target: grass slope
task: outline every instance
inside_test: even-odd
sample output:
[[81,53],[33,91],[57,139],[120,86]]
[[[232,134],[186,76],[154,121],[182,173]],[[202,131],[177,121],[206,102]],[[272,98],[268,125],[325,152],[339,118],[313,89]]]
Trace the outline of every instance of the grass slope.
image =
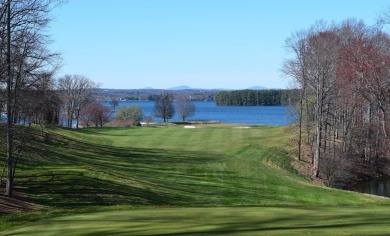
[[45,220],[23,228],[9,232],[4,232],[4,235],[97,235],[301,235],[305,234],[322,235],[390,235],[390,212],[382,207],[375,207],[371,209],[363,208],[363,209],[348,207],[341,208],[337,207],[298,208],[294,207],[284,208],[267,207],[231,208],[179,208],[157,209],[139,209],[115,211],[107,211],[91,214],[82,214]]
[[[261,126],[244,129],[229,127],[202,127],[195,129],[184,129],[180,127],[146,128],[109,128],[70,130],[51,130],[49,141],[39,144],[45,146],[45,155],[32,157],[22,161],[16,184],[20,191],[26,192],[33,203],[45,207],[34,212],[0,216],[0,227],[4,229],[30,221],[68,214],[73,215],[42,221],[16,231],[2,232],[27,234],[38,231],[44,225],[51,225],[41,232],[49,234],[69,230],[69,234],[102,234],[109,233],[160,234],[217,232],[227,233],[235,224],[242,234],[248,229],[248,233],[268,228],[265,234],[284,233],[283,228],[303,226],[296,229],[298,233],[312,225],[315,229],[323,229],[327,232],[337,232],[337,228],[355,228],[360,230],[362,223],[367,220],[374,223],[362,225],[369,232],[384,223],[390,223],[388,212],[388,200],[370,196],[314,186],[294,173],[290,166],[290,158],[285,149],[290,146],[285,128]],[[214,216],[215,222],[210,222],[205,216]],[[314,223],[312,216],[316,216],[321,222]],[[337,223],[343,213],[346,219]],[[115,227],[109,227],[106,222],[111,222]],[[339,210],[339,206],[351,206]],[[359,218],[353,214],[364,215]],[[269,217],[273,220],[263,221]]]

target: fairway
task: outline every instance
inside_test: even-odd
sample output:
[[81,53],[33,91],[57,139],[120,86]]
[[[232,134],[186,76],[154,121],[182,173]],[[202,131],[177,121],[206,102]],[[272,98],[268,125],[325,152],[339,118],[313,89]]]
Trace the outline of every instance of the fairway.
[[384,235],[390,234],[390,211],[381,207],[376,207],[371,209],[322,207],[314,208],[288,208],[252,207],[250,208],[189,208],[155,209],[109,211],[92,214],[84,214],[67,217],[60,217],[35,223],[30,226],[4,233],[4,235],[52,235],[61,233],[61,235],[300,235],[304,234],[325,235],[365,235],[369,234]]
[[305,232],[354,234],[358,232],[373,233],[389,232],[389,200],[382,198],[316,186],[296,174],[290,164],[292,160],[290,136],[287,127],[274,127],[264,126],[245,128],[230,126],[198,126],[194,129],[186,129],[179,125],[173,127],[107,128],[95,128],[75,130],[55,129],[47,130],[46,141],[36,143],[44,147],[45,155],[33,155],[28,159],[22,159],[16,185],[20,191],[26,193],[32,203],[40,207],[35,211],[11,215],[0,215],[0,227],[5,235],[29,235],[34,232],[44,235],[54,235],[60,232],[67,234],[134,234],[138,235],[163,234],[249,234],[262,232],[266,234],[297,234]]

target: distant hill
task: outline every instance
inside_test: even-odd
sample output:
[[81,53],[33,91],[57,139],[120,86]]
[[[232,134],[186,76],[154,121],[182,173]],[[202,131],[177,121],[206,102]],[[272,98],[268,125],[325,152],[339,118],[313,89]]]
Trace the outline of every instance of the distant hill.
[[174,87],[167,89],[170,90],[190,90],[194,89],[188,86],[184,85],[182,86]]
[[[106,89],[94,89],[94,95],[100,100],[105,101],[109,101],[113,98],[116,98],[122,101],[127,100],[143,100],[143,101],[147,100],[151,101],[155,99],[162,91],[166,91],[166,89],[150,89],[146,88],[142,89]],[[180,94],[185,93],[192,97],[192,101],[214,101],[214,96],[220,90],[210,90],[194,89],[187,86],[182,86],[180,87],[172,88],[168,90],[175,96],[177,96]]]
[[167,90],[173,91],[188,90],[195,90],[210,91],[219,90],[217,91],[226,90],[231,90],[229,89],[216,88],[212,89],[196,88],[189,87],[189,86],[188,86],[185,85],[181,86],[169,88]]
[[268,88],[261,86],[254,86],[247,89],[254,90],[267,90]]
[[[167,89],[169,90],[199,90],[198,88],[192,88],[188,86],[184,85],[183,86],[179,86],[170,88]],[[255,90],[267,90],[271,89],[266,87],[260,86],[254,86],[246,89]],[[217,88],[215,89],[200,89],[203,90],[222,90],[224,91],[235,90],[233,89]]]

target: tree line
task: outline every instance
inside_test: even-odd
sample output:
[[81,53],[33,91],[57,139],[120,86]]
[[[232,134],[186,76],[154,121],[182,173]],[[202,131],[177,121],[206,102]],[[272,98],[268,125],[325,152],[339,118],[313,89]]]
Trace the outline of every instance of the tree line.
[[297,92],[295,89],[285,90],[278,89],[280,90],[274,90],[242,90],[228,91],[224,91],[217,93],[215,97],[215,101],[217,105],[226,106],[276,106],[289,105],[293,104],[293,98],[296,97],[292,95]]
[[[148,123],[152,122],[153,118],[154,117],[163,119],[164,122],[166,122],[174,116],[177,111],[180,118],[184,121],[195,114],[196,107],[190,98],[190,95],[182,93],[175,97],[172,93],[165,91],[156,96],[152,112],[151,117],[144,117],[144,113],[142,109],[137,105],[120,107],[116,113],[115,119],[118,125],[122,125],[127,126],[137,125],[140,121],[144,119]],[[108,103],[115,108],[118,105],[118,101],[114,98]],[[176,103],[176,108],[174,105],[174,100]]]
[[83,76],[75,75],[66,75],[55,81],[54,76],[60,67],[60,54],[50,51],[48,47],[50,40],[45,32],[51,20],[50,11],[62,3],[62,0],[7,0],[0,2],[0,109],[1,116],[0,123],[0,147],[6,150],[6,156],[0,178],[0,186],[5,178],[5,195],[13,196],[14,180],[16,167],[24,149],[34,139],[30,134],[36,124],[49,125],[60,125],[63,118],[66,127],[73,127],[73,120],[76,119],[76,127],[85,114],[87,107],[94,103],[99,108],[105,109],[100,104],[93,101],[92,90],[97,87],[95,83]]
[[[305,154],[311,157],[313,177],[325,177],[330,185],[335,185],[362,162],[366,165],[372,166],[390,158],[390,36],[378,26],[367,26],[363,21],[347,20],[338,24],[329,25],[324,22],[318,22],[308,29],[293,33],[285,42],[290,56],[285,60],[283,71],[286,75],[292,78],[299,91],[296,108],[297,112],[298,156],[300,160]],[[309,147],[308,151],[304,152],[305,147]]]
[[[94,91],[95,96],[100,100],[109,100],[113,97],[118,99],[122,101],[136,100],[149,101],[154,101],[161,93],[162,89],[113,89],[99,88]],[[171,93],[175,98],[181,94],[185,94],[192,97],[191,98],[192,101],[214,101],[215,94],[222,90],[195,89],[188,89],[184,90],[164,90],[167,92]]]
[[50,89],[52,85],[52,77],[59,67],[58,64],[58,54],[48,50],[47,45],[49,41],[48,37],[44,32],[50,21],[49,11],[61,1],[49,0],[34,1],[24,0],[8,0],[0,2],[0,97],[1,113],[5,115],[7,119],[5,123],[1,123],[1,137],[3,137],[1,144],[5,146],[6,152],[6,159],[4,167],[7,171],[6,191],[6,195],[12,196],[14,174],[15,174],[16,161],[14,157],[14,153],[19,154],[27,133],[14,125],[22,121],[33,120],[39,116],[44,116],[48,110],[53,110],[55,99]]

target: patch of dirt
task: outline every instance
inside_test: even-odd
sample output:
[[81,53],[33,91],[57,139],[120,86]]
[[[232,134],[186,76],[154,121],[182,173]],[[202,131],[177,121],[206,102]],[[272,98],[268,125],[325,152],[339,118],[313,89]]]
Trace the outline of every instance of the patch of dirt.
[[4,196],[5,190],[4,186],[0,186],[0,214],[5,213],[12,213],[25,211],[30,210],[37,209],[37,205],[30,203],[24,195],[25,194],[19,193],[21,192],[15,191],[13,193],[13,197]]
[[309,147],[305,145],[301,145],[303,146],[301,151],[302,155],[301,160],[300,160],[296,157],[292,164],[293,168],[297,171],[298,174],[304,177],[312,182],[317,185],[323,186],[327,185],[325,180],[319,177],[314,177],[313,174],[313,168],[310,147]]

